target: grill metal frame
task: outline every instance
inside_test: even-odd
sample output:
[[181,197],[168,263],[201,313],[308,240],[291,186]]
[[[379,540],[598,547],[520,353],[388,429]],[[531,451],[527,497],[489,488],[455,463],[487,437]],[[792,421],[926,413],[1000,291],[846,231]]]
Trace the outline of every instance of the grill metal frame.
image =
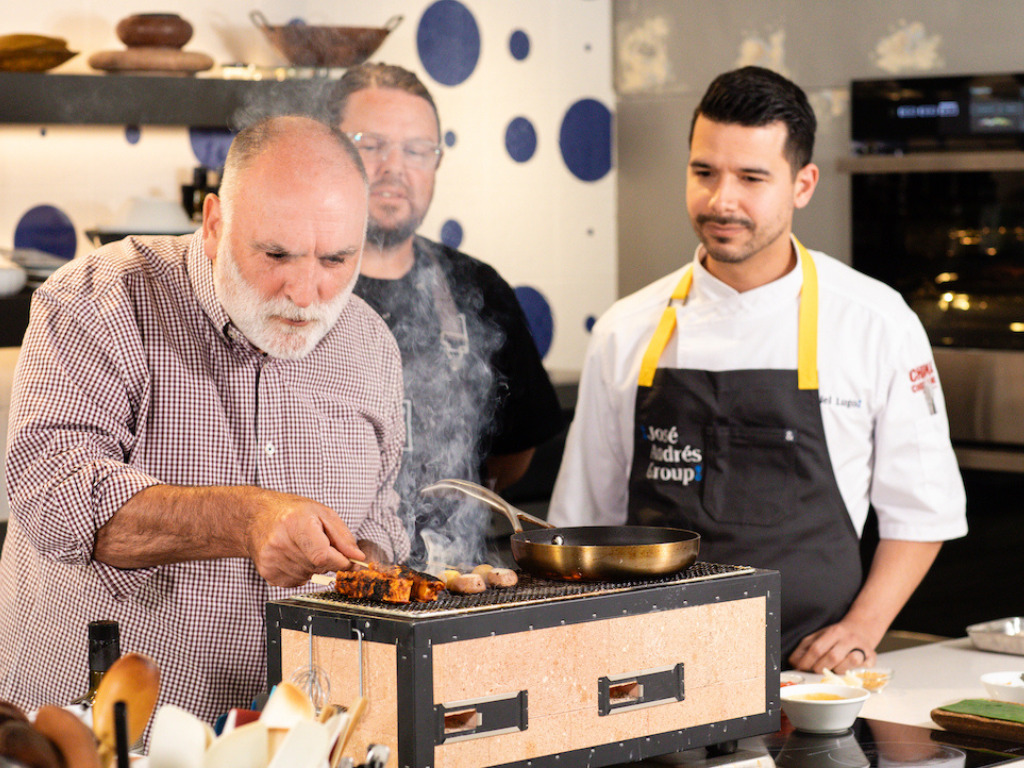
[[[282,680],[282,631],[306,632],[312,620],[318,637],[350,642],[357,632],[365,643],[379,643],[395,647],[398,687],[392,698],[399,714],[393,735],[372,734],[372,738],[394,739],[394,754],[398,768],[432,768],[438,764],[434,749],[441,749],[436,735],[438,711],[449,703],[433,701],[435,652],[443,644],[521,633],[526,648],[532,631],[646,615],[655,623],[660,612],[678,613],[678,609],[764,597],[765,612],[765,711],[697,725],[683,729],[624,738],[581,750],[559,751],[507,763],[508,768],[557,768],[608,766],[686,749],[730,743],[741,738],[773,732],[779,728],[781,708],[779,699],[781,578],[777,571],[697,563],[675,576],[641,582],[617,583],[554,582],[525,579],[520,595],[504,594],[505,601],[472,605],[481,595],[458,597],[459,605],[423,610],[428,604],[385,606],[358,601],[343,601],[320,592],[267,603],[268,688]],[[529,701],[524,690],[522,702],[523,729],[529,729]],[[707,664],[706,658],[685,659],[686,664]],[[530,593],[537,588],[546,595]]]

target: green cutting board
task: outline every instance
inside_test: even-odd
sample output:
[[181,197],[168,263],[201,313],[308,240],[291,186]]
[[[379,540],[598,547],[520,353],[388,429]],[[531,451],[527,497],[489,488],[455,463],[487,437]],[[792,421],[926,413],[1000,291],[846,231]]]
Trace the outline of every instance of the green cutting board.
[[931,713],[932,720],[949,731],[1019,742],[1024,742],[1024,705],[985,699],[967,699],[956,703],[933,709]]

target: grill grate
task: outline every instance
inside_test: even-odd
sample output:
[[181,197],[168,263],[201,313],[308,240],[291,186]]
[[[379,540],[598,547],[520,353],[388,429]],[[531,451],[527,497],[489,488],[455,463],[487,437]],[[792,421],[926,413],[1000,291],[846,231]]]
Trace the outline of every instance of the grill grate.
[[683,571],[665,576],[638,580],[607,582],[555,581],[520,573],[518,586],[504,589],[489,589],[476,595],[456,595],[443,591],[437,601],[424,603],[392,604],[347,598],[332,590],[298,595],[292,599],[330,605],[342,609],[365,613],[406,617],[431,616],[497,609],[502,607],[577,598],[589,595],[604,594],[726,577],[754,571],[751,567],[697,562]]

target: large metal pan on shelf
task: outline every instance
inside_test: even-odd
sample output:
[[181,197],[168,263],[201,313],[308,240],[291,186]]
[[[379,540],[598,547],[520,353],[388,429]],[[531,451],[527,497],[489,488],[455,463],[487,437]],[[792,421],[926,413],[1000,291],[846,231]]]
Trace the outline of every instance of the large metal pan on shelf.
[[[464,480],[445,479],[421,489],[421,494],[434,495],[455,491],[473,497],[502,513],[510,520],[513,530],[510,540],[512,556],[523,570],[541,577],[560,580],[609,581],[641,579],[666,575],[683,570],[696,560],[699,549],[700,535],[694,532],[676,528],[635,526],[554,527],[545,521],[516,508],[487,488]],[[523,521],[540,527],[524,531]]]

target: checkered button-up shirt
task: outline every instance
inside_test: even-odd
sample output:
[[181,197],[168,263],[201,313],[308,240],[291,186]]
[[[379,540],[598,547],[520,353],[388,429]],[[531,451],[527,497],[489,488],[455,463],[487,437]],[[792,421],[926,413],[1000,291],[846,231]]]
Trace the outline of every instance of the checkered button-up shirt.
[[392,487],[403,442],[401,365],[397,348],[385,324],[367,305],[353,296],[335,326],[306,358],[296,361],[266,358],[237,331],[214,296],[211,264],[198,234],[179,238],[130,238],[68,263],[35,292],[30,323],[16,371],[7,450],[7,473],[12,515],[0,567],[0,697],[27,707],[66,703],[84,691],[87,683],[87,621],[113,618],[121,623],[122,650],[152,655],[162,670],[160,703],[175,703],[210,721],[230,707],[247,705],[266,685],[265,603],[299,591],[268,586],[248,559],[233,558],[188,562],[153,568],[117,569],[92,559],[95,534],[134,494],[151,485],[250,485],[307,496],[333,508],[358,538],[371,540],[400,561],[408,554],[408,537],[395,512],[399,500]]

